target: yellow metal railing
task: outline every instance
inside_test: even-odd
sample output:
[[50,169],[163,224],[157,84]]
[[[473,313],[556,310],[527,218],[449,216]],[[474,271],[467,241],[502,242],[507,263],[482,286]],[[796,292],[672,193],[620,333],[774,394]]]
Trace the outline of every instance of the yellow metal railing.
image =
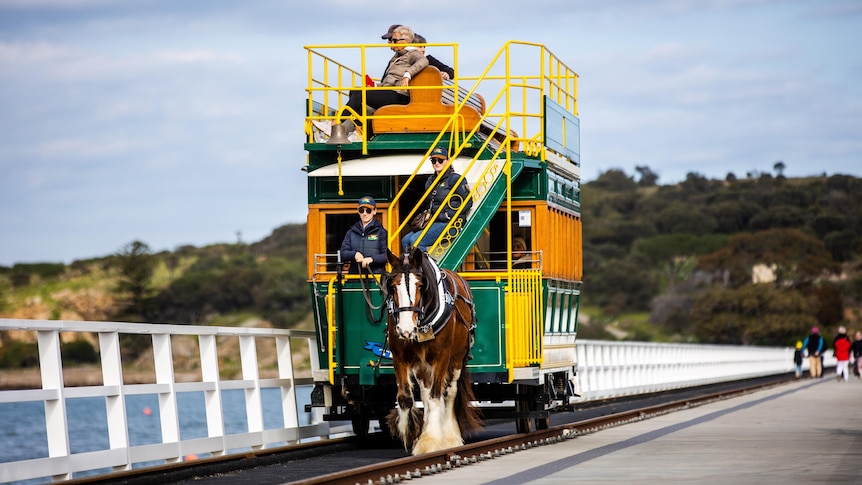
[[516,367],[527,367],[533,365],[541,365],[543,357],[543,338],[544,312],[541,270],[512,270],[509,277],[505,303],[506,311],[505,331],[506,335],[506,364],[509,374],[509,381],[513,381],[513,372]]
[[329,282],[326,298],[326,312],[328,321],[327,344],[329,383],[335,385],[335,370],[337,365],[335,357],[336,345],[337,340],[336,335],[337,331],[336,306],[336,301],[335,297],[336,293],[334,287],[337,277],[332,277]]
[[[468,196],[478,205],[492,182],[502,175],[507,177],[505,209],[511,218],[511,154],[516,146],[527,155],[545,162],[548,148],[544,146],[545,134],[545,97],[552,100],[574,116],[578,115],[577,81],[578,75],[541,44],[511,41],[503,45],[479,76],[462,76],[457,70],[453,86],[443,89],[452,89],[456,105],[445,126],[436,137],[424,155],[417,157],[416,165],[391,202],[395,207],[417,177],[431,150],[449,133],[450,164],[466,148],[475,149],[478,153],[462,171],[462,180],[469,173],[477,173]],[[372,90],[401,89],[405,87],[365,87],[369,54],[391,47],[387,44],[308,45],[308,110],[306,114],[306,132],[310,141],[313,134],[311,120],[331,120],[335,123],[350,90],[362,90],[363,102],[367,92]],[[521,316],[510,320],[506,331],[523,333],[526,338],[518,340],[519,346],[508,351],[509,367],[541,363],[542,296],[541,289],[541,270],[512,270],[510,261],[507,269],[512,291],[505,304]],[[459,113],[478,92],[488,101],[479,123],[468,132]],[[420,207],[415,207],[407,214],[399,214],[401,222],[393,220],[396,211],[387,211],[386,226],[389,230],[389,248]],[[429,248],[429,254],[439,257],[452,242],[448,226],[438,241]],[[351,115],[364,125],[382,117],[370,114],[364,109]],[[425,44],[430,46],[451,48],[456,69],[458,44]],[[480,130],[487,135],[481,146],[469,145]],[[349,58],[355,63],[358,52],[360,69],[352,69],[338,59]],[[511,254],[511,220],[507,234],[507,252]],[[491,151],[491,160],[478,160],[478,156]],[[362,152],[367,153],[367,137],[362,138]],[[411,87],[406,89],[439,89],[433,86]],[[457,220],[461,212],[460,208],[452,220]],[[429,188],[420,200],[431,194]],[[315,111],[315,106],[324,106],[323,110]],[[390,116],[408,118],[421,116]],[[514,345],[510,338],[507,345]]]
[[[424,44],[430,47],[451,48],[456,72],[452,89],[459,106],[463,105],[477,92],[484,96],[495,95],[494,101],[486,106],[484,120],[503,129],[504,133],[520,130],[520,134],[512,139],[531,145],[530,150],[541,153],[543,106],[542,97],[546,95],[577,116],[577,74],[542,45],[517,41],[508,41],[497,53],[480,76],[465,76],[458,72],[458,44]],[[364,80],[369,75],[367,67],[369,56],[391,46],[387,44],[343,44],[339,45],[314,45],[305,47],[308,53],[308,77],[307,82],[308,104],[306,131],[311,136],[311,120],[336,119],[351,89],[361,91],[364,102],[366,93],[373,90],[403,90],[402,86],[380,87],[366,87]],[[376,117],[364,111],[355,115],[363,125]],[[316,102],[337,113],[315,114],[313,107]],[[360,64],[358,69],[349,68],[345,58],[355,63],[358,57]],[[407,90],[436,88],[432,86],[413,87],[408,85]],[[493,123],[493,119],[506,120],[505,127],[500,123]],[[367,148],[363,140],[363,151]]]

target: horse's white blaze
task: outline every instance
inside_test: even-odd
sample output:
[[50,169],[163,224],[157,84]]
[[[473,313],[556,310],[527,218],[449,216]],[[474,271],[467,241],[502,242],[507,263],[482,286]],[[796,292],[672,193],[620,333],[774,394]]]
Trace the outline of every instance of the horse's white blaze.
[[[404,307],[417,306],[419,303],[419,295],[416,289],[419,284],[419,280],[417,276],[413,274],[407,274],[407,282],[403,277],[395,289],[397,296],[398,305]],[[396,329],[398,334],[401,338],[408,339],[413,337],[417,330],[416,322],[418,318],[415,311],[400,311],[396,316]]]

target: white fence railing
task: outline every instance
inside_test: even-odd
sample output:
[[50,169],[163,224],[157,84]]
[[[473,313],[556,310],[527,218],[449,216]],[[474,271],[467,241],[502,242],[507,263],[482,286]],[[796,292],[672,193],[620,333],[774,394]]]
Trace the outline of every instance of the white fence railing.
[[[315,332],[273,329],[95,322],[19,320],[0,319],[0,332],[27,331],[36,333],[41,383],[40,389],[0,390],[0,410],[5,410],[4,422],[15,412],[11,406],[16,403],[41,402],[44,406],[45,436],[17,436],[18,444],[0,434],[0,450],[47,441],[47,457],[10,462],[0,452],[0,477],[0,483],[51,476],[55,480],[69,479],[94,470],[121,471],[143,464],[178,462],[198,455],[214,456],[299,442],[305,438],[327,438],[333,431],[326,422],[300,425],[296,394],[297,384],[312,384],[311,379],[295,379],[291,341],[303,340],[309,356],[317,353]],[[65,385],[61,343],[69,340],[67,333],[87,333],[97,336],[97,347],[101,362],[101,384],[73,387]],[[79,398],[104,398],[103,411],[95,414],[106,420],[107,449],[77,453],[72,452],[67,404]],[[124,367],[121,356],[121,336],[127,334],[150,336],[153,361],[154,383],[128,384],[124,382]],[[160,442],[135,446],[130,440],[128,398],[141,395],[157,395],[153,410],[147,409],[158,422],[150,425],[161,429]],[[190,439],[181,439],[179,394],[203,394],[203,401],[206,436]],[[176,382],[172,339],[179,336],[194,337],[198,344],[197,360],[190,365],[199,370],[200,379],[195,382]],[[226,433],[224,397],[232,389],[244,396],[245,432]],[[280,390],[280,412],[283,425],[276,429],[265,429],[262,392],[270,387]],[[258,346],[273,344],[277,355],[277,377],[262,378],[259,371]],[[219,373],[227,360],[241,371],[241,379],[223,379]],[[237,355],[227,356],[219,352],[220,343],[232,338],[238,338]],[[317,359],[307,359],[310,373]]]
[[[793,349],[789,348],[713,345],[577,340],[577,391],[583,401],[612,398],[770,375],[794,372]],[[834,366],[837,360],[830,354],[824,358],[824,366]],[[808,360],[803,358],[803,368],[808,370]]]
[[[0,344],[22,337],[15,332],[31,332],[38,345],[39,389],[0,390],[0,482],[65,480],[86,475],[175,462],[199,455],[215,456],[284,445],[312,439],[326,439],[347,433],[351,425],[331,426],[300,412],[296,386],[311,384],[311,378],[295,378],[294,359],[300,360],[308,375],[318,369],[316,336],[313,331],[173,325],[0,319]],[[583,400],[594,400],[792,371],[792,349],[701,345],[684,345],[580,340],[577,345],[578,372],[577,385]],[[64,364],[61,343],[82,338],[86,333],[95,342],[102,366],[92,371],[101,375],[101,384],[72,387],[64,382]],[[129,365],[122,362],[124,334],[144,335],[152,354],[153,383],[128,383]],[[107,436],[97,437],[102,449],[79,451],[72,445],[82,424],[74,422],[69,408],[86,398],[89,408],[98,408],[92,427],[84,423],[85,434],[98,433],[102,428]],[[154,442],[138,444],[131,437],[130,423],[140,410],[128,408],[134,398],[152,399],[154,409],[150,420]],[[181,425],[190,395],[200,397],[202,436],[189,437]],[[16,406],[29,406],[30,414],[44,415],[43,427],[35,426],[26,433],[7,431],[16,424]],[[275,377],[262,377],[259,349],[274,345],[276,356]],[[17,460],[10,451],[34,443],[48,443],[40,457]],[[179,351],[173,342],[183,337],[197,340],[197,349]],[[190,368],[199,369],[197,379],[177,378],[177,372]],[[276,392],[277,409],[263,404],[264,390],[270,398]],[[227,366],[237,368],[242,378],[223,378]],[[229,406],[224,402],[230,392],[243,396]],[[279,426],[267,425],[275,412]],[[226,415],[240,422],[227,421]],[[826,365],[835,364],[828,357]]]

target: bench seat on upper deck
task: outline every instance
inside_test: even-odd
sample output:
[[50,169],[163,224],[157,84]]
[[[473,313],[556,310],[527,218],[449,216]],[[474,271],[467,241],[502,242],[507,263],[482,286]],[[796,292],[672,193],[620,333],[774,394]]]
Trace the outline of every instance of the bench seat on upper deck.
[[[374,133],[438,133],[444,129],[451,116],[455,111],[455,107],[452,103],[451,87],[447,88],[450,93],[444,98],[443,92],[444,88],[442,77],[439,70],[433,66],[429,66],[424,69],[411,80],[410,86],[429,86],[429,88],[410,90],[410,102],[405,105],[387,105],[376,110],[373,116],[389,116],[393,118],[379,118],[372,121]],[[470,132],[481,120],[481,113],[475,108],[469,104],[462,107],[460,114],[464,120],[460,128]],[[479,104],[485,105],[482,99]]]

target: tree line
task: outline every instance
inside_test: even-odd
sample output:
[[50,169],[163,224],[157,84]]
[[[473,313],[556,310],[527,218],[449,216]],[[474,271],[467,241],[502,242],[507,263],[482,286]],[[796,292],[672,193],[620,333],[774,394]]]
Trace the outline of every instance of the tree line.
[[851,176],[841,175],[788,179],[781,174],[782,162],[778,175],[752,174],[741,180],[731,174],[724,180],[711,180],[692,172],[680,184],[660,186],[654,173],[647,167],[638,167],[639,181],[617,169],[610,169],[582,187],[585,269],[582,302],[601,307],[606,314],[617,315],[629,312],[649,312],[649,321],[672,339],[747,345],[791,345],[816,325],[830,329],[842,324],[857,325],[862,294],[862,280],[858,272],[862,246],[862,181]]
[[[793,179],[765,174],[750,174],[744,179],[711,180],[692,172],[679,184],[661,186],[649,167],[637,167],[638,179],[614,168],[603,173],[595,180],[581,186],[585,268],[582,303],[612,316],[645,311],[661,339],[749,345],[791,345],[814,324],[829,329],[843,323],[853,328],[862,304],[862,280],[859,269],[862,252],[862,180],[842,175]],[[96,264],[114,276],[115,304],[107,318],[118,321],[208,324],[221,315],[244,312],[265,318],[278,327],[290,328],[310,314],[312,304],[305,271],[306,228],[303,223],[281,226],[265,239],[253,244],[222,244],[198,248],[187,246],[155,254],[144,241],[134,241],[107,257],[64,265],[52,263],[21,264],[0,269],[0,311],[8,304],[4,294],[37,281],[85,273]],[[158,282],[153,278],[158,267],[171,273]],[[631,339],[657,338],[652,334],[632,334]]]

